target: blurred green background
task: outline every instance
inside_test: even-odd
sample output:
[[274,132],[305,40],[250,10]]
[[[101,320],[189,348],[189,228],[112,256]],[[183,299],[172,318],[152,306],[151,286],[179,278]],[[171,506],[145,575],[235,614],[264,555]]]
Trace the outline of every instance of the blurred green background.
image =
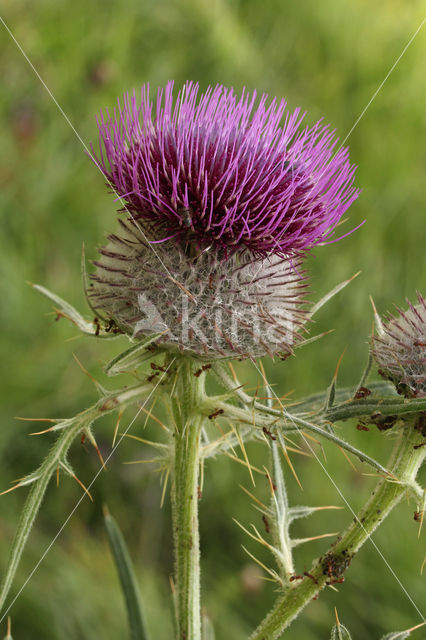
[[[116,97],[148,80],[155,89],[173,77],[178,85],[187,79],[197,80],[203,88],[216,82],[287,97],[290,109],[301,105],[311,123],[324,116],[344,138],[423,19],[424,2],[394,0],[373,3],[365,1],[214,0],[40,1],[2,0],[2,16],[85,143],[96,140],[95,114],[103,107],[113,107]],[[33,425],[16,421],[13,416],[70,416],[95,400],[95,389],[73,360],[73,353],[103,382],[102,364],[126,346],[124,337],[107,344],[83,339],[64,321],[55,324],[50,304],[27,286],[26,280],[42,283],[84,310],[79,264],[83,240],[89,259],[115,225],[115,205],[80,142],[4,28],[0,24],[1,118],[0,173],[1,195],[1,332],[2,362],[0,450],[1,489],[39,464],[50,443],[49,437],[28,437]],[[265,363],[269,377],[281,394],[294,388],[296,397],[321,389],[329,382],[340,354],[348,346],[340,371],[340,384],[355,384],[366,360],[372,314],[368,296],[372,295],[381,313],[424,289],[425,124],[425,77],[426,32],[423,28],[348,139],[362,195],[352,207],[345,230],[366,218],[367,224],[343,241],[318,250],[309,258],[313,300],[360,269],[363,273],[319,314],[314,332],[335,328],[335,332],[284,363]],[[85,500],[12,608],[14,640],[39,638],[64,640],[126,638],[124,609],[102,526],[101,506],[105,501],[120,523],[136,563],[152,638],[172,640],[172,619],[169,577],[172,572],[169,503],[161,509],[158,475],[147,465],[123,465],[124,461],[151,456],[151,452],[127,440],[122,445],[94,487],[94,504]],[[217,639],[243,640],[263,616],[275,597],[274,586],[260,579],[241,543],[267,563],[269,557],[241,532],[231,518],[262,527],[260,516],[238,485],[242,484],[266,500],[268,489],[262,475],[253,489],[246,469],[225,458],[207,464],[201,512],[203,603],[216,628]],[[329,589],[310,605],[284,636],[290,640],[328,639],[336,608],[355,638],[376,639],[386,632],[420,623],[418,614],[374,547],[366,544],[337,593]],[[413,519],[414,504],[403,503],[375,535],[375,541],[417,606],[424,602],[424,576],[419,576],[425,550]],[[15,591],[20,587],[80,497],[80,487],[65,478],[57,490],[52,483],[17,576]],[[342,504],[341,499],[315,459],[293,459],[303,491],[288,473],[290,500],[295,504]],[[326,467],[354,509],[359,508],[374,484],[357,462],[355,472],[340,453],[326,444]],[[0,568],[4,566],[26,489],[0,497]],[[318,514],[299,523],[294,532],[300,537],[339,530],[352,517],[348,510]],[[391,442],[378,432],[360,433],[349,423],[340,428],[346,436],[385,462]],[[89,483],[99,466],[94,451],[75,443],[71,458],[81,480]],[[329,546],[325,539],[303,547],[295,554],[300,572]],[[110,452],[114,419],[99,422],[96,433],[104,453]],[[250,460],[260,466],[268,460],[264,446],[249,447]],[[240,376],[251,385],[256,385],[257,374],[251,364],[240,364]],[[133,434],[142,433],[142,419],[132,427]],[[151,425],[147,436],[157,437],[158,428]]]

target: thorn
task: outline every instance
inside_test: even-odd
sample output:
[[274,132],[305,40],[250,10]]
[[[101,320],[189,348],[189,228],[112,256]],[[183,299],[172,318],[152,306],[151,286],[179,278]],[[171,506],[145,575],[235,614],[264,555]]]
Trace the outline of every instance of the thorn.
[[55,430],[55,427],[56,425],[53,426],[48,428],[37,432],[32,432],[28,434],[31,436],[41,435]]
[[156,458],[127,461],[123,463],[127,465],[140,464],[146,464],[158,462],[165,460],[161,457],[156,457]]
[[104,471],[108,471],[104,460],[100,450],[95,439],[89,428],[89,430],[85,433],[87,433],[88,438],[95,449]]
[[338,615],[337,609],[338,608],[334,607],[336,622],[337,626],[340,627],[340,621]]
[[346,345],[337,363],[333,378],[335,381],[337,378],[338,374],[341,363],[344,356],[348,347]]
[[82,364],[74,352],[73,354],[72,354],[77,364],[81,370],[94,384],[98,390],[101,390],[102,388],[99,382],[95,379],[93,375],[91,375],[88,371]]
[[85,486],[74,473],[73,473],[68,469],[66,469],[68,473],[72,476],[81,487],[92,502],[93,502],[93,498],[90,492]]
[[420,575],[422,576],[423,574],[423,570],[426,564],[426,555],[425,557],[422,564],[420,571]]
[[169,581],[172,595],[174,596],[176,592],[174,581],[172,576],[169,576]]
[[167,432],[169,432],[169,428],[158,418],[156,416],[152,414],[152,408],[148,410],[143,406],[142,405],[139,409],[147,415],[147,419],[151,418],[153,420],[158,424]]
[[247,550],[247,548],[242,545],[243,550],[260,566],[270,575],[272,576],[273,580],[278,582],[281,583],[281,580],[276,572],[270,569],[252,554]]
[[269,385],[266,376],[265,371],[262,360],[260,359],[258,362],[263,380],[264,384],[264,387],[268,387]]
[[19,482],[19,483],[12,487],[8,489],[1,492],[0,495],[1,496],[13,491],[18,488],[25,485],[22,484],[24,483]]
[[[254,393],[254,399],[258,398],[259,388],[259,381],[257,381],[257,382]],[[248,391],[249,391],[249,389],[245,390]]]
[[61,420],[49,418],[29,418],[25,417],[15,416],[15,419],[22,421],[35,422],[51,422],[56,423]]
[[301,435],[306,439],[310,439],[311,440],[320,446],[323,456],[325,462],[327,463],[326,453],[322,442],[317,439],[310,434],[304,431],[301,431]]
[[167,449],[169,445],[148,440],[132,434],[124,433],[123,436],[153,447],[154,448],[163,449]]
[[231,362],[228,362],[228,365],[235,383],[238,384],[238,380],[233,366]]
[[[247,462],[246,461],[241,459],[237,456],[233,455],[227,451],[224,451],[225,455],[231,459],[245,466],[247,466]],[[250,464],[250,468],[258,473],[263,473],[260,469]]]
[[7,635],[5,640],[8,640],[8,638],[12,639],[11,632],[11,618],[12,617],[8,616],[7,621]]
[[113,436],[112,447],[114,448],[118,431],[122,415],[123,415],[123,410],[121,410],[118,415],[118,416],[114,430]]
[[[258,396],[256,392],[256,398],[257,400],[273,402],[270,408],[283,408],[281,401],[286,399],[293,394],[295,390],[291,388],[291,390],[284,394],[278,397],[275,393],[273,396]],[[297,401],[286,405],[286,407],[299,405],[301,401]],[[259,385],[256,388],[258,391]],[[271,388],[269,384],[269,388]]]
[[164,504],[165,497],[168,484],[169,477],[170,473],[170,469],[168,468],[165,474],[164,480],[163,483],[163,487],[160,504],[160,508],[162,508]]
[[311,453],[305,451],[298,447],[296,448],[288,446],[286,447],[287,451],[293,452],[296,454],[308,457],[313,457]]
[[321,539],[331,537],[337,536],[339,532],[335,532],[331,533],[327,533],[301,539],[297,539],[297,544],[301,544]]
[[281,446],[281,449],[284,456],[289,467],[301,490],[303,490],[303,487],[299,479],[287,452],[287,448],[285,446]]
[[406,630],[405,632],[407,633],[411,633],[411,632],[420,628],[426,625],[426,622],[423,622],[411,628]]
[[372,296],[369,296],[370,300],[373,310],[376,329],[379,335],[381,336],[385,335],[385,331],[380,317],[378,313],[373,299]]
[[357,472],[358,470],[353,462],[349,457],[347,453],[343,448],[339,446],[338,448],[349,463],[353,470]]
[[58,464],[56,471],[56,482],[58,488],[59,486],[59,466]]
[[422,528],[424,519],[424,517],[425,513],[424,508],[421,512],[419,523],[418,538],[420,538]]
[[239,487],[252,499],[263,509],[266,510],[267,508],[256,496],[247,490],[244,486],[240,484]]
[[247,465],[253,486],[255,487],[256,486],[254,478],[245,447],[243,440],[242,440],[240,432],[238,428],[234,427],[232,428],[234,428],[237,439]]

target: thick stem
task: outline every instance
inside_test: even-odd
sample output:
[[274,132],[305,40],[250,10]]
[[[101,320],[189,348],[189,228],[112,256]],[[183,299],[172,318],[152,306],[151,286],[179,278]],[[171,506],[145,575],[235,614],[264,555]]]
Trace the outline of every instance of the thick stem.
[[346,530],[322,557],[315,561],[309,573],[300,581],[294,582],[277,601],[270,612],[251,636],[249,640],[276,640],[312,599],[325,585],[343,581],[343,575],[355,554],[402,498],[408,488],[415,483],[415,478],[425,456],[425,447],[413,448],[421,442],[421,436],[411,423],[402,429],[389,464],[394,480],[381,479],[366,504]]
[[177,380],[171,400],[171,406],[174,424],[173,437],[174,458],[172,486],[172,511],[175,553],[175,572],[177,635],[178,640],[201,640],[200,591],[200,574],[198,516],[200,453],[200,439],[203,423],[205,418],[197,411],[204,399],[204,373],[195,376],[198,365],[196,361],[184,358],[178,367]]

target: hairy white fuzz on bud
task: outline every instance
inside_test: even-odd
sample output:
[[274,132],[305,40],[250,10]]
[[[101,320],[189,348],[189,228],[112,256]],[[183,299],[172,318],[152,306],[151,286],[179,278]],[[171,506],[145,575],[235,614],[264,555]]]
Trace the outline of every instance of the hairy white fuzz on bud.
[[414,305],[410,304],[408,310],[404,312],[398,309],[400,315],[396,317],[392,316],[383,328],[383,335],[372,337],[372,351],[379,368],[379,373],[385,378],[393,382],[400,394],[410,397],[426,397],[426,303],[423,297],[418,294],[418,304]]
[[275,256],[265,259],[253,259],[249,254],[235,255],[227,260],[221,258],[216,251],[197,252],[190,246],[185,254],[178,244],[170,241],[150,246],[134,222],[121,220],[121,235],[109,235],[109,244],[100,251],[102,258],[94,263],[96,267],[88,293],[96,313],[113,322],[123,331],[136,337],[165,332],[159,341],[164,345],[212,359],[226,356],[243,357],[258,357],[266,354],[286,356],[291,353],[307,318],[303,298],[306,282],[299,270],[299,260],[289,261]]

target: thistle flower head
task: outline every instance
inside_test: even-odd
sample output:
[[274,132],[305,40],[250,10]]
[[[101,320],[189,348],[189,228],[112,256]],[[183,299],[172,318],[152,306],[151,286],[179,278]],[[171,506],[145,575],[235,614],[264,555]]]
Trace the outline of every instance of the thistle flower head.
[[221,250],[223,257],[246,250],[256,257],[274,254],[287,257],[329,240],[343,214],[359,194],[353,185],[354,166],[350,164],[347,149],[341,148],[333,155],[337,141],[328,127],[319,122],[312,127],[301,128],[302,116],[299,109],[290,114],[283,99],[280,103],[274,98],[269,104],[264,94],[256,105],[256,93],[243,92],[239,98],[232,90],[219,85],[199,95],[198,85],[188,81],[173,101],[173,83],[169,82],[164,90],[159,90],[154,106],[147,84],[142,87],[140,97],[126,94],[112,114],[102,112],[99,119],[100,149],[96,162],[134,220],[140,222],[151,242],[159,243],[173,240],[184,248],[191,244],[202,250],[213,247]]
[[227,356],[239,358],[278,354],[287,357],[301,336],[301,330],[306,319],[306,312],[303,307],[303,297],[306,284],[298,264],[276,256],[264,260],[234,255],[224,262],[212,252],[204,252],[194,259],[188,256],[172,241],[164,242],[161,256],[154,252],[141,231],[133,221],[120,221],[120,233],[109,236],[109,244],[101,250],[101,259],[95,262],[98,271],[91,276],[92,282],[89,294],[93,307],[98,315],[113,319],[121,330],[137,337],[163,332],[159,342],[168,347],[184,350],[209,359]]
[[426,301],[419,293],[417,305],[410,304],[406,311],[398,310],[399,316],[391,315],[383,327],[382,335],[374,336],[372,340],[372,351],[379,368],[379,373],[385,378],[394,383],[399,393],[411,397],[426,397]]
[[256,105],[256,96],[243,91],[241,96],[219,85],[198,96],[198,85],[188,82],[173,100],[173,82],[158,92],[155,105],[150,98],[148,85],[142,87],[140,97],[126,95],[111,116],[107,111],[98,121],[100,136],[100,154],[92,156],[128,213],[127,220],[120,219],[120,232],[109,236],[109,244],[101,250],[89,294],[95,313],[116,323],[120,329],[136,337],[162,332],[161,343],[210,358],[225,356],[247,357],[290,353],[307,316],[304,307],[305,276],[300,272],[301,254],[319,243],[331,241],[336,224],[359,192],[353,187],[354,167],[349,162],[347,149],[333,150],[337,142],[332,131],[320,123],[302,130],[300,110],[288,114],[285,103],[262,96]]

